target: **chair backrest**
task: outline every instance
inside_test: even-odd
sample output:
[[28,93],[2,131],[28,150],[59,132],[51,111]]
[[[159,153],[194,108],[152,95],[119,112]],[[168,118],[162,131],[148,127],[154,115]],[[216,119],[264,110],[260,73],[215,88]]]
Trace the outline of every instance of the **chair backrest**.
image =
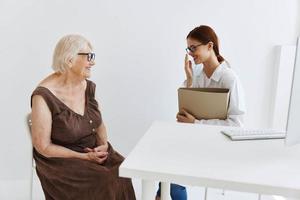
[[35,163],[33,157],[33,150],[31,134],[31,128],[32,124],[31,117],[31,113],[30,113],[28,114],[27,114],[25,118],[25,122],[27,127],[27,134],[29,138],[31,146],[29,147],[31,148],[29,158],[30,156],[31,162],[31,163],[29,167],[30,180],[29,187],[29,199],[31,200],[32,198],[33,181],[33,171],[35,167]]
[[[31,113],[27,114],[25,119],[26,121],[27,130],[28,136],[30,140],[31,148],[33,150],[32,148],[33,148],[32,142],[31,131],[32,122],[31,117]],[[36,166],[35,165],[33,158],[33,152],[32,150],[31,152],[31,156],[30,154],[32,161],[32,167]]]
[[25,120],[27,120],[25,122],[27,127],[27,131],[31,144],[31,149],[32,147],[32,143],[31,130],[32,122],[31,117],[31,113],[28,113],[26,116]]
[[26,122],[28,130],[28,132],[30,135],[31,138],[31,128],[32,124],[31,117],[31,113],[30,113],[28,114],[27,114],[26,118]]

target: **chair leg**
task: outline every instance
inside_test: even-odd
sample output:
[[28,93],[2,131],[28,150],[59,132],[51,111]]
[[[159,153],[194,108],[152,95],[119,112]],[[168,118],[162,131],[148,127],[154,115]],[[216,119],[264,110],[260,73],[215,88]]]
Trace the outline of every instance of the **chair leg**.
[[261,200],[262,199],[262,195],[260,194],[258,194],[258,200]]
[[33,170],[35,169],[31,168],[30,181],[29,185],[30,184],[29,190],[30,188],[29,195],[29,199],[32,200],[33,196],[32,198],[33,190]]
[[204,200],[207,200],[207,195],[208,189],[209,188],[205,187],[204,198]]
[[222,190],[222,194],[224,197],[225,193],[225,190],[223,188]]

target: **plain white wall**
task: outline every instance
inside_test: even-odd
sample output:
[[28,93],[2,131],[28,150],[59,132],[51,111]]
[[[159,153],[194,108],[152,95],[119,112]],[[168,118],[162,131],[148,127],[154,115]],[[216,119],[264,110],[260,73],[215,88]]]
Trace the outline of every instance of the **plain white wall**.
[[236,0],[221,1],[217,0],[167,1],[156,0],[146,1],[133,0],[129,1],[79,0],[68,1],[54,0],[50,1],[32,0],[23,1],[13,0],[0,0],[0,42],[1,76],[0,81],[1,93],[0,104],[1,116],[0,129],[1,137],[0,154],[1,158],[0,173],[0,180],[27,178],[29,141],[25,131],[24,117],[30,110],[30,94],[41,79],[52,72],[50,65],[54,47],[59,38],[68,33],[80,33],[89,39],[94,45],[96,54],[96,65],[93,69],[91,78],[96,84],[104,119],[106,123],[110,140],[114,147],[126,156],[154,120],[175,120],[177,109],[177,89],[184,79],[183,62],[186,45],[185,39],[188,32],[197,25],[207,24],[213,27],[219,36],[221,43],[221,52],[238,74],[245,88],[248,112],[245,126],[266,127],[270,125],[270,104],[274,88],[272,84],[273,80],[275,60],[275,45],[286,44],[295,44],[300,29],[299,22],[299,4],[297,0],[246,0],[242,1]]

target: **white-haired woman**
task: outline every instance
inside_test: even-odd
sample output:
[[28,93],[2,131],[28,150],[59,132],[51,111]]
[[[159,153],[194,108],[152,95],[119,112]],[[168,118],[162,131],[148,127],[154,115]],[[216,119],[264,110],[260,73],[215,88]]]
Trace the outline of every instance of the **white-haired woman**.
[[107,140],[107,132],[98,107],[98,104],[95,98],[95,84],[89,80],[91,69],[94,65],[95,55],[92,51],[92,45],[83,37],[79,35],[67,35],[62,38],[56,46],[53,57],[53,68],[55,72],[43,79],[31,95],[32,117],[32,138],[34,149],[34,158],[36,162],[36,168],[46,199],[65,200],[69,199],[92,200],[97,200],[101,199],[110,200],[134,200],[135,196],[131,181],[132,180],[118,177],[118,168],[124,158],[114,150]]

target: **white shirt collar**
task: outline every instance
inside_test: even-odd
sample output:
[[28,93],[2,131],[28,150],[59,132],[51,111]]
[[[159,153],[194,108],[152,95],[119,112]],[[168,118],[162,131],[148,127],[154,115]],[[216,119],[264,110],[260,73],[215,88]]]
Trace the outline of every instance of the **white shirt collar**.
[[[224,68],[227,67],[226,62],[227,61],[223,61],[215,70],[210,78],[211,79],[217,82],[219,81],[223,74]],[[203,72],[206,77],[207,77],[203,69],[202,70],[202,74]]]

